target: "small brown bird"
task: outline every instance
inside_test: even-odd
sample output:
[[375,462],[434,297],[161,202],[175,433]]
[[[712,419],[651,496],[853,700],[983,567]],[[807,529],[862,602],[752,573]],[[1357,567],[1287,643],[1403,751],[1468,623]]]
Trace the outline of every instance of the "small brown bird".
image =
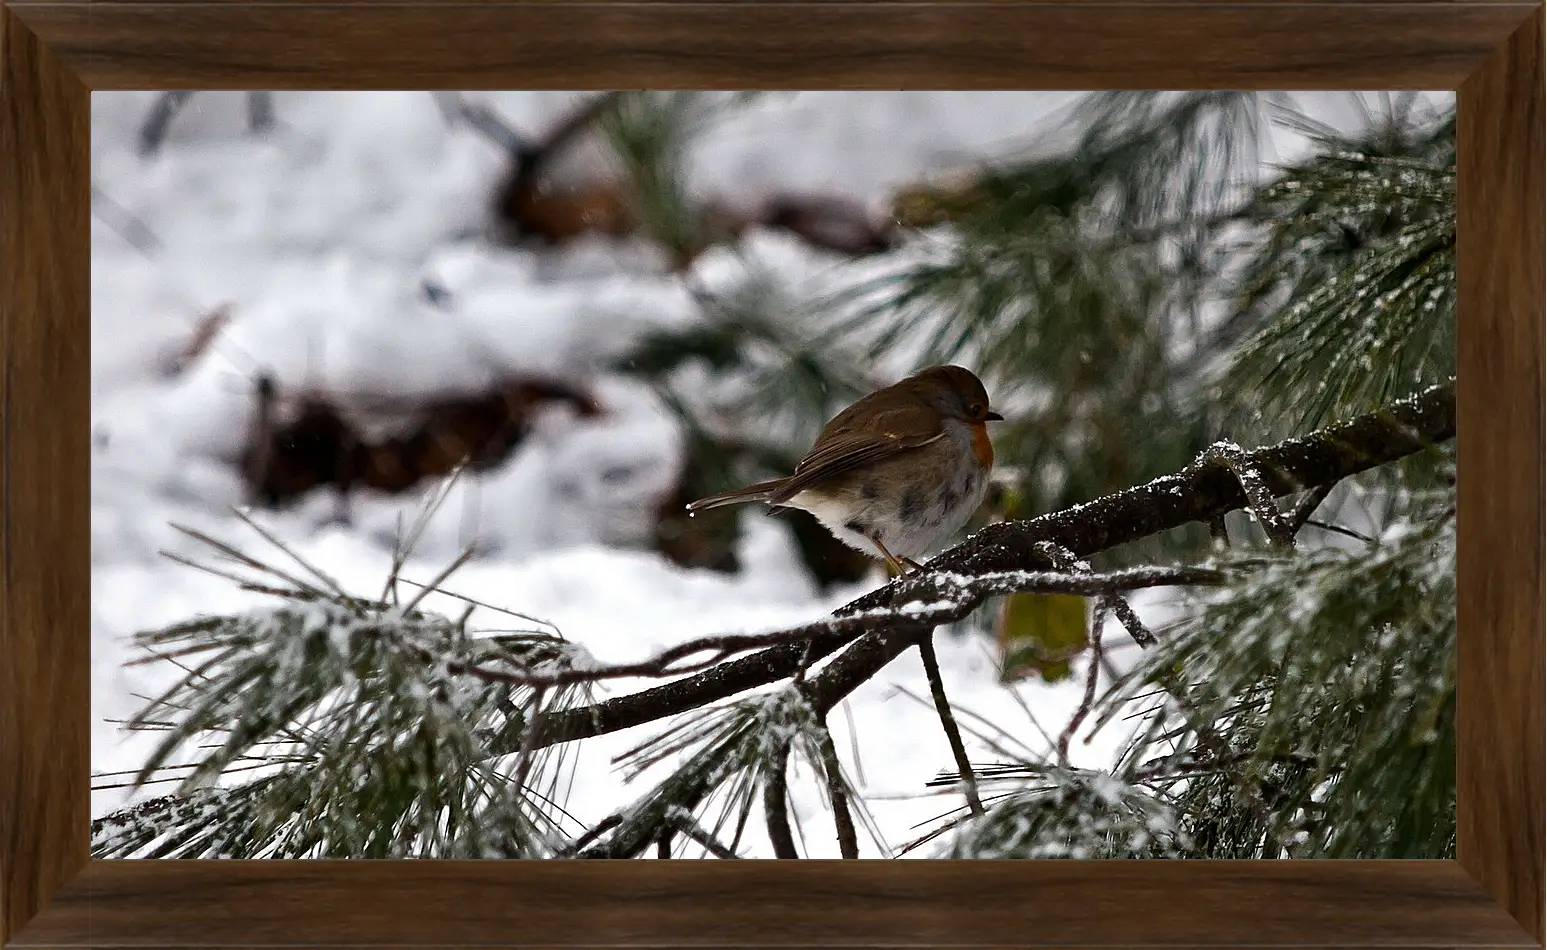
[[972,372],[956,365],[933,366],[857,401],[830,421],[791,475],[700,499],[687,505],[689,512],[758,500],[774,507],[800,508],[812,514],[840,540],[866,554],[878,552],[894,572],[901,573],[905,565],[919,567],[911,558],[928,553],[958,532],[984,500],[994,456],[985,423],[1004,418],[992,410],[984,385]]

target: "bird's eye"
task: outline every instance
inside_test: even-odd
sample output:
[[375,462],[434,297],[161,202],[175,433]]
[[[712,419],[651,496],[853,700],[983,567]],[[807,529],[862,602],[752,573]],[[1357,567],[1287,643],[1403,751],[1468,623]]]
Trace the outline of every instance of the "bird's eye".
[[981,416],[986,408],[980,403],[973,403],[967,408],[971,416]]

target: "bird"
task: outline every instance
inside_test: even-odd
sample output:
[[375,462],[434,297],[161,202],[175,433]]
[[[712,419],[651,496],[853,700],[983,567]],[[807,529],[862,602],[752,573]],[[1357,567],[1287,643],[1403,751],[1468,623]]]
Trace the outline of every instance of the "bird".
[[992,408],[984,384],[972,371],[957,365],[934,365],[858,400],[829,421],[791,474],[696,500],[686,505],[689,514],[729,505],[763,502],[772,510],[791,508],[807,511],[843,543],[874,558],[878,553],[894,576],[921,567],[914,558],[930,553],[960,530],[984,500],[995,455],[986,424],[1005,418]]

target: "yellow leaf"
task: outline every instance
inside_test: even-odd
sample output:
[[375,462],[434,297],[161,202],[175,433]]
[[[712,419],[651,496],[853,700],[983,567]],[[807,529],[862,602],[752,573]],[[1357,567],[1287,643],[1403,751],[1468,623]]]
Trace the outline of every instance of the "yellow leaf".
[[893,216],[900,224],[910,227],[927,227],[962,219],[982,212],[990,199],[971,175],[956,175],[945,181],[919,183],[899,189],[893,196],[892,207]]
[[1000,610],[996,631],[1000,652],[1002,681],[1012,681],[1035,673],[1048,682],[1059,682],[1072,674],[1070,662],[1088,647],[1088,626],[1086,600],[1082,596],[1051,594],[1013,594],[1006,599]]

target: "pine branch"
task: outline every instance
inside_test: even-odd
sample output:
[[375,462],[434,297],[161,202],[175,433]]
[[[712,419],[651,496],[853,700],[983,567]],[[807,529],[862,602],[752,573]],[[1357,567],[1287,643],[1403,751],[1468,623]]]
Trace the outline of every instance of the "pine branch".
[[[760,789],[764,791],[765,811],[777,825],[777,805],[784,793],[780,789],[792,752],[822,770],[818,739],[824,729],[795,688],[749,697],[686,719],[617,758],[628,764],[627,781],[669,760],[678,760],[671,774],[621,812],[623,819],[606,841],[581,851],[580,858],[634,858],[671,826],[671,816],[681,812],[696,813],[717,808],[720,815],[707,830],[717,835],[730,815],[741,813],[730,848],[738,847],[743,826]],[[777,826],[769,834],[778,835]]]
[[[1184,471],[1071,508],[1033,519],[995,523],[931,561],[921,576],[890,584],[839,609],[834,618],[941,598],[943,585],[998,571],[1021,571],[1046,562],[1035,546],[1050,540],[1083,557],[1195,522],[1207,522],[1248,505],[1239,481],[1228,470],[1193,465]],[[1455,392],[1452,380],[1345,423],[1246,453],[1245,458],[1262,472],[1264,484],[1277,497],[1334,483],[1447,441],[1455,436]],[[543,746],[605,734],[674,715],[793,674],[807,648],[803,640],[723,663],[682,680],[549,716],[537,744]],[[851,647],[807,684],[816,711],[824,713],[912,644],[918,632],[907,630],[901,612],[895,625],[867,619],[879,629],[856,639],[852,629],[812,631],[809,650],[819,660],[852,643]]]
[[1364,548],[1315,547],[1260,570],[1226,591],[1213,591],[1118,683],[1106,717],[1158,687],[1175,697],[1125,755],[1118,772],[1164,787],[1211,858],[1264,856],[1390,858],[1443,856],[1454,828],[1455,566],[1453,487],[1413,495],[1399,524]]

